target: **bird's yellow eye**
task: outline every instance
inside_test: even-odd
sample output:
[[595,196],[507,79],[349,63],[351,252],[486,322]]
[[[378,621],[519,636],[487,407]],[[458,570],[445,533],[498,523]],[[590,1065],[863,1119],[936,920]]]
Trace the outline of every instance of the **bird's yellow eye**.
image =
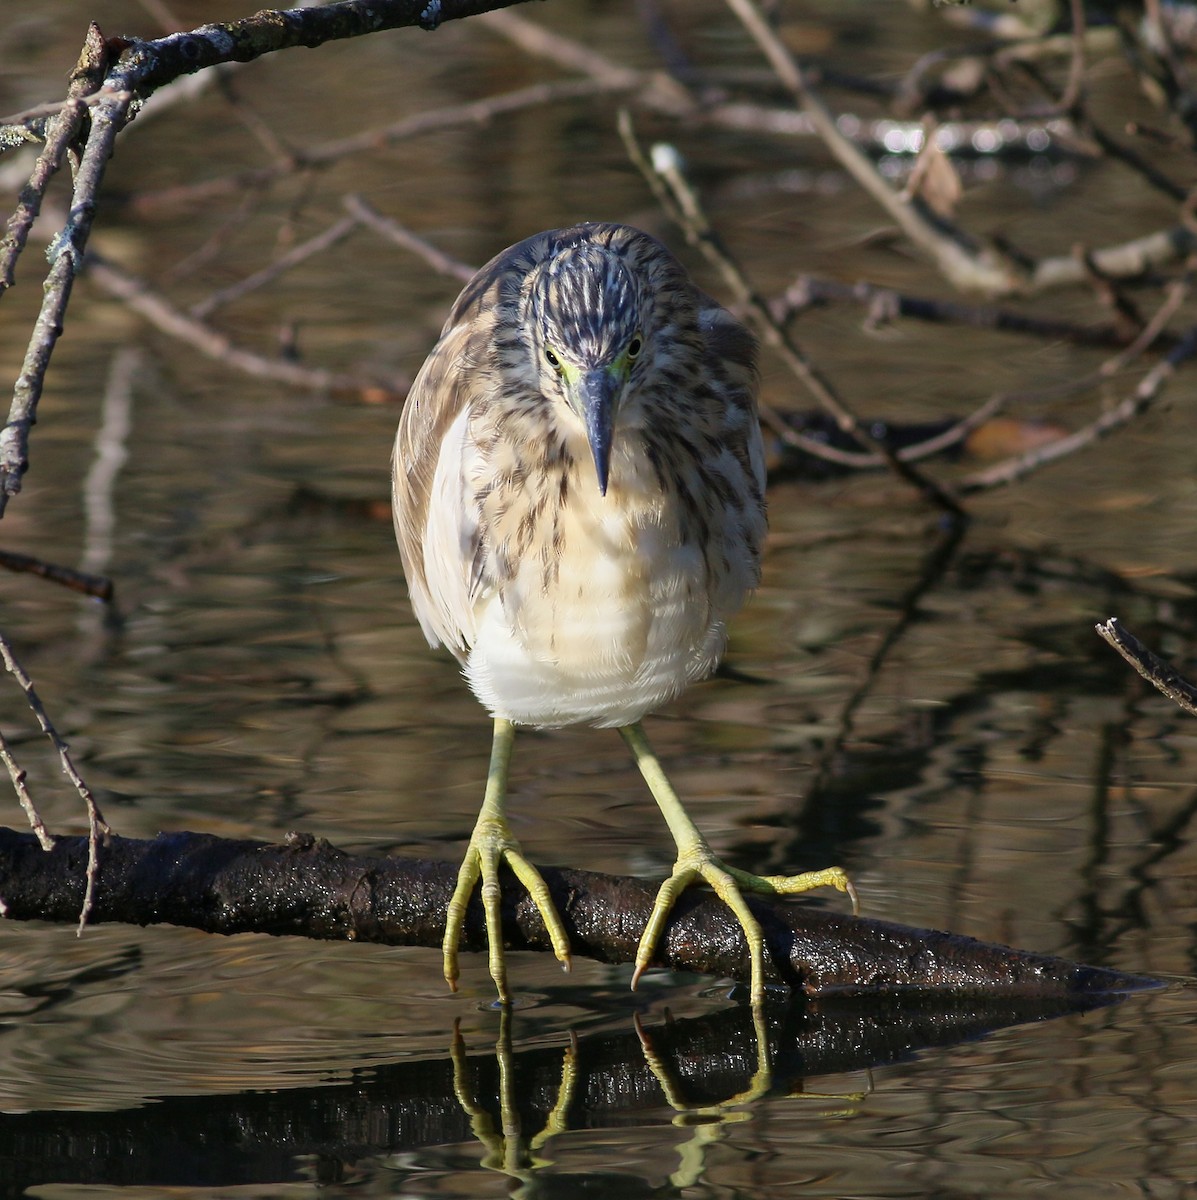
[[560,369],[560,359],[552,349],[546,347],[544,351],[544,355],[547,362],[553,369]]
[[633,360],[639,356],[642,348],[643,341],[641,336],[637,333],[631,340],[628,345],[626,352],[628,360]]

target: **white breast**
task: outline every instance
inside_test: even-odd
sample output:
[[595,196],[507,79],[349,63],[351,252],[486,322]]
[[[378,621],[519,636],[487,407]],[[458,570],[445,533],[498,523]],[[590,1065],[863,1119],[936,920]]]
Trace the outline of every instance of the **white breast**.
[[725,644],[723,616],[712,613],[703,558],[697,547],[680,545],[672,522],[662,512],[661,499],[649,466],[626,455],[613,464],[611,485],[605,498],[586,471],[561,520],[561,554],[552,560],[553,571],[537,553],[529,554],[505,590],[478,597],[475,607],[476,635],[464,669],[471,688],[491,713],[524,725],[551,726],[579,723],[618,727],[637,720],[713,670]]

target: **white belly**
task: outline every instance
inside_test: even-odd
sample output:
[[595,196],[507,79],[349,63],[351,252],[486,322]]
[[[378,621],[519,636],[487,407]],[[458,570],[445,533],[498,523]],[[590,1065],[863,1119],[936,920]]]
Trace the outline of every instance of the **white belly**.
[[580,723],[609,727],[632,723],[714,670],[727,639],[722,615],[712,614],[703,559],[697,548],[679,545],[659,528],[653,503],[622,505],[600,496],[596,488],[586,503],[572,508],[563,531],[563,553],[550,564],[535,556],[521,566],[514,583],[479,599],[475,609],[476,635],[465,665],[465,674],[476,696],[493,715],[521,724],[549,727]]

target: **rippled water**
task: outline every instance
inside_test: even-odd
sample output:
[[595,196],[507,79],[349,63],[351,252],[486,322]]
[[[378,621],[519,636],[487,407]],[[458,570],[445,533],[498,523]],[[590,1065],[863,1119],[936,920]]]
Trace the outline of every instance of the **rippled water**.
[[[1022,1025],[878,1066],[804,1076],[796,1069],[728,1121],[679,1119],[648,1076],[631,1023],[636,1011],[656,1041],[729,1011],[711,981],[655,978],[633,999],[625,971],[581,962],[569,980],[535,957],[517,955],[512,1064],[530,1138],[546,1118],[572,1030],[582,1065],[610,1062],[611,1094],[599,1095],[592,1070],[525,1194],[645,1195],[700,1184],[711,1194],[824,1196],[1185,1195],[1197,1177],[1193,963],[1197,889],[1191,826],[1197,753],[1191,719],[1142,689],[1090,629],[1113,612],[1185,662],[1194,614],[1192,385],[1182,374],[1164,407],[1127,433],[1016,488],[982,497],[957,556],[915,597],[939,537],[930,513],[889,477],[778,485],[770,494],[772,534],[762,589],[734,628],[729,661],[744,676],[705,683],[653,721],[650,730],[679,790],[718,850],[741,865],[791,871],[839,861],[854,875],[869,913],[1170,979],[1171,987],[1101,1011]],[[446,656],[429,653],[408,609],[387,510],[388,458],[398,409],[255,382],[162,337],[86,281],[79,285],[32,440],[32,470],[3,522],[4,546],[114,577],[121,623],[110,631],[93,604],[24,576],[7,578],[3,624],[115,827],[127,837],[179,829],[268,838],[307,829],[347,848],[454,858],[470,833],[486,765],[490,728]],[[483,961],[469,958],[460,996],[446,995],[436,954],[151,928],[0,927],[0,1182],[65,1197],[79,1184],[305,1195],[315,1184],[374,1195],[507,1195],[452,1087],[453,1024],[460,1019],[471,1083],[493,1111],[499,1029]],[[129,132],[113,164],[95,245],[184,305],[238,279],[338,218],[349,190],[471,263],[534,230],[593,215],[641,222],[682,246],[623,157],[606,99],[430,135],[246,198],[137,209],[117,201],[266,160],[251,127],[215,92]],[[685,130],[677,136],[729,241],[768,293],[802,271],[943,292],[917,260],[866,241],[881,219],[811,145]],[[234,74],[234,90],[286,142],[316,141],[555,75],[481,27],[445,27],[280,56]],[[269,354],[288,325],[306,363],[413,373],[457,287],[363,231],[217,318],[238,340]],[[1040,386],[1089,371],[1101,357],[1053,343],[910,325],[863,333],[859,310],[812,312],[796,332],[862,412],[902,421],[964,412],[997,388]],[[571,729],[518,743],[512,809],[534,860],[659,876],[671,858],[667,833],[612,733]],[[1003,228],[1033,251],[1113,241],[1172,216],[1142,185],[1105,167],[1081,167],[1033,200],[1012,172],[969,187],[964,216],[978,228]],[[944,34],[934,17],[865,4],[850,13],[809,5],[794,26],[803,47],[872,71],[897,71]],[[58,96],[92,6],[66,1],[21,15],[0,58],[0,108]],[[17,694],[0,694],[0,717],[53,827],[77,832],[81,816]],[[652,63],[629,6],[534,6],[525,13],[638,65]],[[727,1067],[730,1096],[752,1077],[751,1038],[741,1029],[674,1063],[687,1085]],[[115,378],[133,372],[126,460],[107,493],[95,474],[97,429],[118,423]],[[686,37],[693,54],[755,68],[756,60],[713,3]],[[30,256],[0,332],[4,378],[14,376],[39,288]],[[105,31],[157,32],[141,7],[108,4]],[[765,362],[765,394],[778,407],[801,405],[779,365]],[[180,25],[237,14],[233,5],[182,4]],[[1053,420],[1080,425],[1098,403],[1091,397],[1052,408]],[[1040,305],[1095,315],[1073,296]],[[866,690],[873,656],[901,628]]]

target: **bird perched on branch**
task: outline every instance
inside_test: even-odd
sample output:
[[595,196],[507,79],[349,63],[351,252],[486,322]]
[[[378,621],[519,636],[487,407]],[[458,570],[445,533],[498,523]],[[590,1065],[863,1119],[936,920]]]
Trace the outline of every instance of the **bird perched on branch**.
[[456,656],[475,695],[495,720],[485,796],[447,914],[443,951],[445,978],[456,988],[457,954],[469,898],[481,880],[492,976],[502,1002],[509,1000],[501,930],[498,870],[506,859],[543,916],[557,958],[569,968],[569,939],[540,874],[522,853],[505,817],[508,768],[516,728],[587,724],[620,729],[674,837],[678,861],[661,889],[639,944],[633,986],[650,961],[678,894],[701,877],[734,910],[752,951],[752,1000],[763,999],[763,937],[743,892],[795,893],[826,885],[855,894],[839,867],[787,877],[757,877],[719,862],[675,794],[640,725],[641,718],[714,670],[726,643],[726,624],[757,583],[765,524],[763,455],[756,410],[756,340],[728,312],[694,286],[672,253],[650,236],[623,224],[591,223],[536,235],[500,253],[465,286],[412,387],[400,420],[393,457],[393,505],[397,536],[414,611],[431,646],[444,645]]

